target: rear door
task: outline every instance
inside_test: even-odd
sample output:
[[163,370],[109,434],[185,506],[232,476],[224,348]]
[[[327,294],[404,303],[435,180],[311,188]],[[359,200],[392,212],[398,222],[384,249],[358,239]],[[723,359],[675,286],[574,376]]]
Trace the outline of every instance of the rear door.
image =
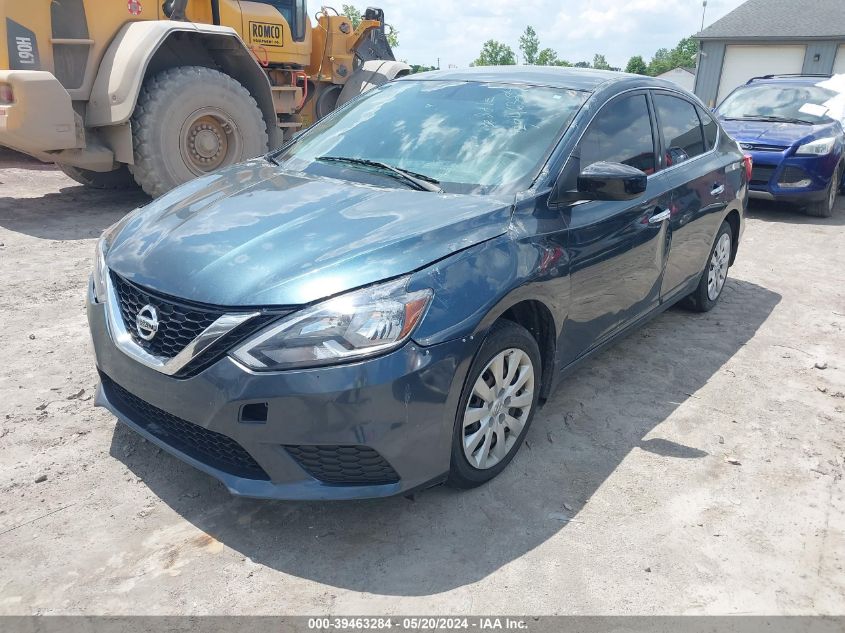
[[663,171],[671,177],[673,184],[667,240],[668,247],[660,294],[661,302],[701,274],[716,232],[724,216],[729,193],[726,189],[726,160],[717,150],[719,129],[712,117],[699,106],[678,93],[654,91],[652,98],[657,119]]
[[[597,161],[619,162],[636,167],[649,175],[647,192],[632,201],[591,201],[573,205],[569,210],[568,247],[570,258],[571,305],[561,347],[565,364],[611,336],[658,304],[667,222],[660,219],[668,211],[672,190],[670,180],[657,170],[657,144],[650,104],[646,91],[618,95],[599,111],[585,133],[564,172],[564,178],[574,180],[580,170]],[[575,182],[570,182],[568,188],[575,189]]]

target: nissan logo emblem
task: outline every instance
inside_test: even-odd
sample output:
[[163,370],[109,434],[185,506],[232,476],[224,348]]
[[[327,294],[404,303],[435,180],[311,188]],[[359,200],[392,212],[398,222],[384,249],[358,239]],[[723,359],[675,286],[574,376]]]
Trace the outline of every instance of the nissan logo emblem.
[[159,323],[157,311],[155,307],[148,304],[141,308],[136,317],[136,329],[139,336],[144,340],[149,341],[153,339],[158,331]]

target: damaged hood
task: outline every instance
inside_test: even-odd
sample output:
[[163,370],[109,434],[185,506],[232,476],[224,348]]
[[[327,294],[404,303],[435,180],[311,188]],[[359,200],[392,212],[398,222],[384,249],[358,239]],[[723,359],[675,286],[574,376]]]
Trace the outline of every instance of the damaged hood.
[[826,134],[831,135],[836,133],[837,124],[833,122],[811,125],[777,122],[751,121],[741,121],[720,119],[721,124],[729,136],[741,143],[761,144],[788,147],[800,142],[804,142]]
[[348,182],[289,174],[262,160],[256,160],[186,183],[134,214],[113,238],[105,261],[110,269],[134,283],[165,294],[194,301],[223,306],[301,305],[350,289],[414,271],[449,254],[505,233],[509,225],[512,199],[488,196],[432,193],[408,189],[380,188]]

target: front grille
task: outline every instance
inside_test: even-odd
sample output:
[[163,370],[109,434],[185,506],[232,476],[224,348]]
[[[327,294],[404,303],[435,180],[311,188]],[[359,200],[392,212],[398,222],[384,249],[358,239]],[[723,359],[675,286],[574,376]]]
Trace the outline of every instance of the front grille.
[[136,424],[166,444],[195,459],[216,469],[238,477],[256,480],[269,480],[270,478],[263,469],[239,443],[227,436],[204,428],[159,409],[131,393],[101,373],[101,382],[109,401]]
[[297,446],[285,446],[286,450],[305,471],[316,479],[325,483],[352,485],[374,485],[395,483],[399,481],[399,476],[389,463],[374,449],[364,446],[319,446],[299,445]]
[[776,167],[764,165],[752,165],[752,176],[750,185],[768,185],[769,182],[774,174]]
[[[221,310],[177,300],[144,289],[124,279],[115,273],[110,273],[117,295],[124,324],[136,343],[151,354],[168,359],[172,358],[180,352],[225,312]],[[136,327],[136,319],[140,309],[149,304],[156,308],[159,323],[158,330],[153,339],[148,341],[139,336]]]
[[783,171],[779,177],[779,184],[792,184],[799,183],[800,181],[808,179],[809,177],[806,171],[800,167],[794,166],[787,166]]
[[742,143],[741,145],[742,149],[747,150],[755,151],[776,152],[781,152],[786,151],[787,147],[776,145],[765,144],[751,143]]

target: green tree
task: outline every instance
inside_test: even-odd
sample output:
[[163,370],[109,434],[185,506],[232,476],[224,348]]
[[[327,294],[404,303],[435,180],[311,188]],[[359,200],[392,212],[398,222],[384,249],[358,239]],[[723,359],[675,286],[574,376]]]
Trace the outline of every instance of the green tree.
[[485,66],[516,65],[515,53],[510,47],[503,43],[491,39],[485,42],[477,59],[470,65],[475,66]]
[[550,48],[543,48],[538,54],[536,60],[536,65],[548,66],[552,66],[557,65],[558,61],[558,57],[556,52]]
[[696,59],[698,52],[698,46],[695,40],[689,37],[683,39],[672,49],[661,48],[654,55],[648,66],[648,75],[655,76],[679,67],[692,68],[696,67]]
[[637,55],[630,58],[627,64],[625,71],[629,73],[644,75],[646,75],[648,71],[648,67],[644,60],[641,56]]
[[698,53],[698,44],[692,37],[688,37],[681,40],[672,52],[673,61],[677,63],[677,67],[695,68],[696,60]]
[[431,71],[438,69],[434,66],[430,66],[414,64],[410,64],[411,68],[411,74]]
[[526,28],[523,35],[519,39],[519,48],[522,53],[523,59],[523,63],[529,65],[533,65],[537,63],[538,56],[538,52],[540,44],[539,39],[533,27],[529,25]]
[[671,53],[670,49],[662,48],[657,50],[648,65],[648,75],[655,76],[672,69]]
[[579,61],[574,64],[574,67],[579,68],[590,68],[591,66],[589,62],[583,61]]
[[601,70],[613,70],[613,68],[607,61],[604,55],[600,54],[595,54],[592,65],[593,68]]
[[[353,5],[343,4],[342,7],[342,14],[349,18],[352,25],[353,29],[357,29],[363,19],[363,15],[361,11]],[[399,32],[390,25],[387,25],[385,31],[387,39],[391,47],[395,48],[400,46],[398,38]]]
[[571,66],[571,64],[567,61],[559,59],[557,54],[552,48],[544,48],[538,53],[536,63],[537,65],[548,66]]

